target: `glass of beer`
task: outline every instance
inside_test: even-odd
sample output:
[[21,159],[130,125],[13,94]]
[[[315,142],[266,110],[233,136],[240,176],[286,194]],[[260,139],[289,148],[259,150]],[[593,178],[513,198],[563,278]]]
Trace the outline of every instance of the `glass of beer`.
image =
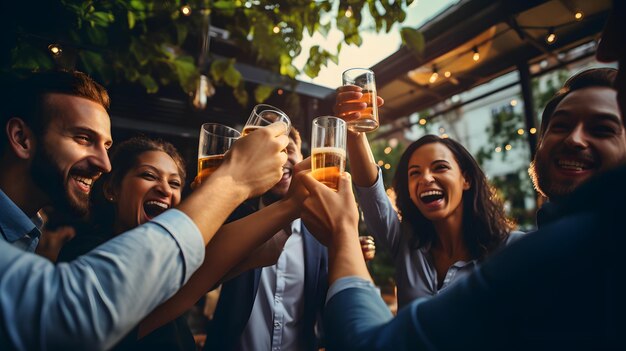
[[338,190],[339,178],[340,174],[345,171],[346,155],[346,151],[347,125],[345,121],[339,118],[331,116],[322,116],[314,119],[312,125],[312,148],[311,173],[314,178],[336,191]]
[[196,181],[200,183],[205,180],[220,166],[223,161],[225,154],[234,143],[241,135],[237,130],[221,124],[213,123],[206,123],[201,126],[198,150],[198,175]]
[[343,72],[342,77],[342,81],[343,85],[352,85],[360,87],[362,90],[363,95],[359,100],[347,101],[350,102],[363,102],[367,103],[367,107],[363,110],[360,111],[360,117],[356,119],[347,121],[349,130],[356,132],[368,132],[376,130],[379,125],[377,102],[377,95],[374,74],[372,70],[360,68],[352,68]]
[[246,136],[251,132],[255,130],[266,126],[278,121],[284,122],[287,126],[286,134],[288,135],[291,124],[289,117],[281,110],[273,106],[265,104],[258,104],[253,109],[242,131],[242,136]]

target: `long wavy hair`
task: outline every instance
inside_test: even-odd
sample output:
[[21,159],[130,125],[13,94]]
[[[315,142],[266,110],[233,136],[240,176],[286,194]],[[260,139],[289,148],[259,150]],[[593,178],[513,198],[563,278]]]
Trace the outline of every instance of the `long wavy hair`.
[[463,214],[462,233],[464,243],[473,259],[482,259],[497,248],[508,236],[513,227],[513,223],[505,215],[502,203],[497,196],[494,189],[490,186],[481,168],[469,152],[459,143],[449,138],[443,138],[433,135],[426,135],[409,145],[401,157],[393,181],[393,187],[397,197],[396,203],[402,219],[403,226],[407,226],[412,236],[410,243],[413,249],[418,249],[431,246],[438,239],[434,224],[423,215],[410,198],[410,190],[408,186],[408,173],[409,161],[414,152],[422,146],[433,143],[440,143],[447,147],[453,154],[465,178],[470,184],[470,188],[463,193],[462,198]]
[[114,149],[110,157],[112,169],[110,173],[105,174],[95,183],[91,193],[91,203],[92,209],[91,221],[99,231],[101,235],[114,236],[113,227],[116,217],[115,205],[105,199],[104,192],[104,187],[109,186],[113,188],[119,187],[127,173],[137,164],[139,156],[146,152],[153,151],[161,151],[169,155],[174,161],[177,166],[179,174],[181,178],[181,183],[184,184],[186,176],[184,160],[174,146],[168,142],[156,139],[152,139],[142,136],[138,136],[127,140],[117,145]]

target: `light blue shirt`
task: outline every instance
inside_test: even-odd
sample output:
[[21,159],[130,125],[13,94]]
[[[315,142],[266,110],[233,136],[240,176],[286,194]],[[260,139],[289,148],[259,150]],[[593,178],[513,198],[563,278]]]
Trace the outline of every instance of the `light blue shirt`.
[[0,196],[0,208],[3,214],[0,223],[3,233],[0,244],[0,348],[5,349],[3,337],[7,338],[11,345],[18,350],[76,349],[97,350],[110,348],[140,322],[148,313],[175,293],[188,279],[204,260],[204,246],[200,232],[192,220],[182,212],[171,209],[147,223],[118,236],[71,262],[55,265],[46,259],[12,245],[12,239],[27,231],[31,231],[35,224],[5,215],[8,208],[13,213],[22,212],[5,196]]
[[241,351],[265,350],[270,351],[295,351],[303,349],[301,337],[301,321],[304,310],[304,250],[300,218],[291,223],[291,233],[276,264],[262,269],[259,285],[249,320],[243,331],[238,345],[235,349]]
[[0,232],[4,240],[10,243],[16,247],[29,252],[34,252],[39,240],[41,233],[37,227],[25,213],[12,202],[4,192],[0,189]]

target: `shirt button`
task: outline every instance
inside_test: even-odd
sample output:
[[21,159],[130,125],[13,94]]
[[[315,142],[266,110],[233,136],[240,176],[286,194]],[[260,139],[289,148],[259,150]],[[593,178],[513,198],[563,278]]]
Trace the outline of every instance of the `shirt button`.
[[280,328],[281,324],[280,322],[276,321],[274,323],[274,327],[276,328]]

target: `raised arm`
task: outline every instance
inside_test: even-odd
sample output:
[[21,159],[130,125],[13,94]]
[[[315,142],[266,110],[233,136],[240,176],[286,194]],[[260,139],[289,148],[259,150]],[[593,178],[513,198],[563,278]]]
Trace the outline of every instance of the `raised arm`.
[[[375,182],[378,175],[378,170],[370,147],[365,133],[361,133],[348,131],[347,146],[347,150],[354,184],[361,187],[371,187]],[[348,85],[337,88],[336,102],[334,108],[335,114],[341,118],[348,121],[358,118],[361,110],[367,107],[367,104],[363,102],[352,102],[362,97],[361,88],[356,86]],[[384,102],[382,98],[378,97],[378,105],[381,106]]]
[[[225,276],[235,274],[233,267],[239,272],[263,265],[270,265],[272,257],[278,258],[287,237],[276,237],[276,233],[290,225],[292,221],[299,217],[302,204],[308,193],[300,181],[302,174],[296,174],[293,179],[288,193],[285,198],[274,203],[241,219],[222,226],[206,249],[204,262],[192,277],[189,282],[170,299],[156,309],[142,321],[139,327],[139,339],[162,325],[177,317],[190,308],[195,302],[219,283],[224,280]],[[261,257],[251,258],[251,253],[262,249]],[[307,162],[296,165],[295,171],[307,166]]]

